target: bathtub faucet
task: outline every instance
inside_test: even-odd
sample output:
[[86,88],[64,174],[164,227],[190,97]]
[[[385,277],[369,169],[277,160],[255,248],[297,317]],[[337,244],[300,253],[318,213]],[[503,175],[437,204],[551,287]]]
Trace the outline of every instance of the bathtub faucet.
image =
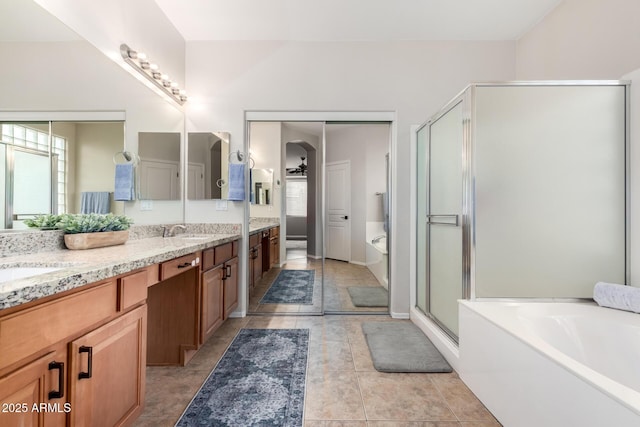
[[372,244],[378,243],[381,239],[386,238],[386,235],[384,234],[382,235],[376,236],[376,237],[372,239]]

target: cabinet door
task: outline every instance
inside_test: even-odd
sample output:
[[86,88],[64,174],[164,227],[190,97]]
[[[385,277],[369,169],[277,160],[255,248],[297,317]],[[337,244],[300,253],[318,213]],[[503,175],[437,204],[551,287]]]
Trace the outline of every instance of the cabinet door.
[[130,422],[137,417],[142,410],[144,399],[146,347],[146,324],[147,312],[145,304],[72,342],[70,346],[70,400],[72,411],[70,415],[70,424],[75,426],[110,427],[123,425]]
[[279,251],[280,253],[279,244],[279,238],[277,235],[276,237],[272,237],[270,240],[270,254],[271,266],[274,267],[279,267]]
[[260,245],[256,246],[256,256],[253,260],[253,277],[254,286],[262,277],[262,247],[263,246]]
[[224,319],[228,318],[230,314],[238,305],[238,256],[228,261],[224,266],[226,270],[226,276],[224,280]]
[[57,350],[53,351],[0,379],[0,426],[19,426],[24,427],[47,426],[65,426],[67,414],[71,408],[67,402],[66,387],[67,352],[62,346]]
[[201,343],[205,342],[223,322],[223,280],[224,266],[220,265],[202,274],[202,296],[201,338]]

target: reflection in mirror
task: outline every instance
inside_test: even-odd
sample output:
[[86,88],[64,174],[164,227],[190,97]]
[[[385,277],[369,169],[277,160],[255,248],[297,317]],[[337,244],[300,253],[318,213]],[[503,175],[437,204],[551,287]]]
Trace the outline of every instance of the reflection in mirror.
[[273,173],[273,169],[251,169],[251,203],[257,205],[271,205],[272,201]]
[[138,154],[140,158],[139,171],[139,199],[144,200],[180,200],[180,133],[168,132],[138,132]]
[[190,200],[213,199],[228,199],[228,184],[229,152],[230,136],[229,132],[202,132],[200,133],[188,133],[188,144],[187,197]]
[[123,203],[113,201],[115,166],[113,162],[113,154],[124,149],[124,122],[90,122],[86,121],[68,122],[6,122],[0,123],[0,186],[6,195],[0,202],[0,208],[5,214],[1,216],[0,229],[27,229],[23,221],[39,214],[86,213],[93,212],[123,214]]

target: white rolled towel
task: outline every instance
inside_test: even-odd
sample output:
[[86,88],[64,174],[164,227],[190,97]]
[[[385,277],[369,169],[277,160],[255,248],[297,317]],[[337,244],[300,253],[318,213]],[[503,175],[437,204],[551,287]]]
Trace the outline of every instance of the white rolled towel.
[[602,282],[598,282],[594,288],[594,300],[601,306],[639,313],[640,313],[640,288],[631,286]]

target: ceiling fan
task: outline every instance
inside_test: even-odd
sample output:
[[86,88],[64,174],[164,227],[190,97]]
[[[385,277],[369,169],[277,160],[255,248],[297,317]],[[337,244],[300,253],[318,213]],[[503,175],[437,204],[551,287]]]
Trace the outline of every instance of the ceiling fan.
[[287,168],[286,170],[287,174],[291,174],[291,175],[295,174],[306,175],[307,170],[308,166],[304,163],[306,157],[301,157],[301,164],[294,168]]

